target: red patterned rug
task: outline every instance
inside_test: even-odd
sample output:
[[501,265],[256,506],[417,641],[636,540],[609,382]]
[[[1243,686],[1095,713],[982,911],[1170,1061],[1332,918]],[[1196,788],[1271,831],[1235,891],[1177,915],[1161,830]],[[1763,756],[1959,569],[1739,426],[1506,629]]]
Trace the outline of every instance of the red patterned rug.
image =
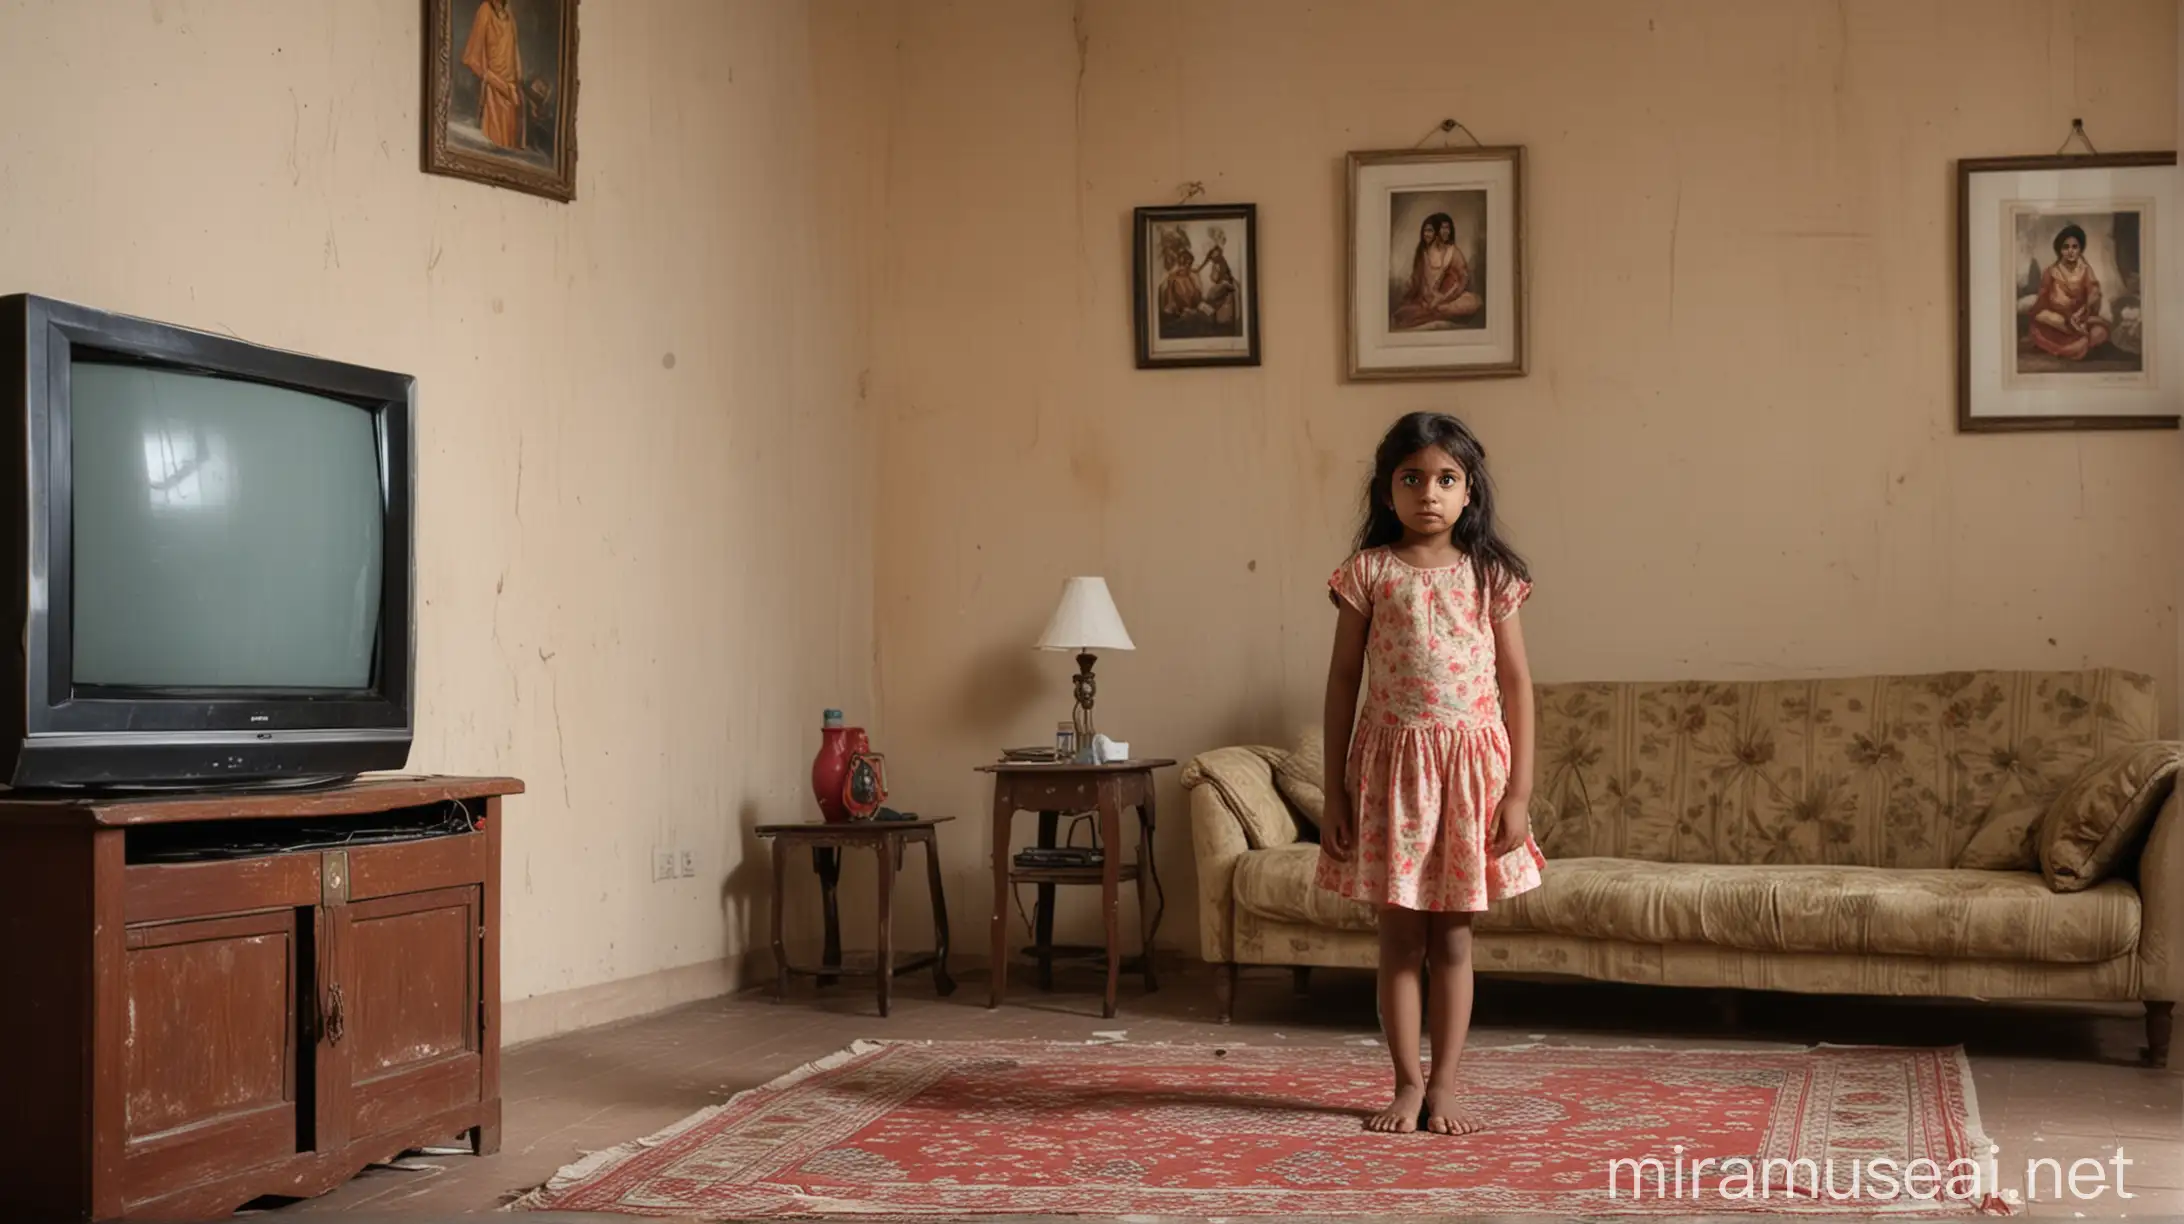
[[1491,1126],[1469,1137],[1363,1132],[1361,1114],[1386,1102],[1388,1065],[1381,1049],[969,1042],[863,1043],[634,1144],[588,1157],[515,1205],[519,1208],[707,1218],[1017,1215],[1265,1216],[1789,1212],[1808,1214],[2008,1215],[1961,1050],[1837,1047],[1790,1051],[1677,1051],[1557,1047],[1475,1048],[1464,1057],[1466,1100]]

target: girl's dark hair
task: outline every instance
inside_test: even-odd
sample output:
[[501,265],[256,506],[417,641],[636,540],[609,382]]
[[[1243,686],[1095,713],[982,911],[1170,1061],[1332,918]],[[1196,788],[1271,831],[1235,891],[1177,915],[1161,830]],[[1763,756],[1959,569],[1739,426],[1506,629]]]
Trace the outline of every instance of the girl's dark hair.
[[2083,253],[2087,246],[2087,237],[2085,231],[2079,226],[2073,223],[2065,226],[2055,237],[2052,243],[2055,252],[2059,255],[2063,244],[2067,240],[2075,239]]
[[1471,498],[1452,528],[1452,542],[1471,560],[1482,599],[1504,578],[1527,582],[1531,577],[1527,562],[1498,532],[1495,517],[1495,496],[1482,443],[1462,421],[1445,413],[1415,412],[1398,419],[1385,435],[1376,449],[1374,473],[1365,495],[1365,514],[1354,543],[1358,552],[1401,542],[1406,532],[1392,505],[1392,482],[1399,467],[1407,457],[1427,448],[1437,448],[1448,454],[1464,471]]

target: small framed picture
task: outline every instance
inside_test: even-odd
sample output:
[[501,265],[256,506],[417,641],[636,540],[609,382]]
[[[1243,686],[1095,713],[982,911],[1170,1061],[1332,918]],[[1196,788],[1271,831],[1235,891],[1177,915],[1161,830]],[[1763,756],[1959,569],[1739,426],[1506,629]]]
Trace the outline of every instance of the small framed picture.
[[1137,368],[1144,369],[1217,366],[1258,366],[1261,360],[1255,204],[1143,207],[1135,210],[1133,277]]
[[1352,380],[1511,377],[1526,373],[1523,197],[1524,147],[1500,147],[1354,152],[1348,155],[1347,374]]
[[2169,248],[2177,222],[2173,151],[1964,160],[1958,163],[1957,317],[1957,423],[1961,432],[2178,428],[2180,375],[2170,303],[2174,302]]
[[575,197],[578,0],[426,0],[423,170],[568,202]]

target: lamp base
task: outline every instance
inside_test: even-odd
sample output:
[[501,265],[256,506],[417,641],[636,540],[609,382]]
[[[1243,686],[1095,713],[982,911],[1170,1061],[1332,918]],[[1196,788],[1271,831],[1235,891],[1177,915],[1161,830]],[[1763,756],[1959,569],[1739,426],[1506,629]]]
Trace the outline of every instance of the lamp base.
[[1093,673],[1096,656],[1088,651],[1077,655],[1079,670],[1073,681],[1075,700],[1072,719],[1075,747],[1073,764],[1096,764],[1098,759],[1093,739],[1097,733],[1093,713],[1096,684]]

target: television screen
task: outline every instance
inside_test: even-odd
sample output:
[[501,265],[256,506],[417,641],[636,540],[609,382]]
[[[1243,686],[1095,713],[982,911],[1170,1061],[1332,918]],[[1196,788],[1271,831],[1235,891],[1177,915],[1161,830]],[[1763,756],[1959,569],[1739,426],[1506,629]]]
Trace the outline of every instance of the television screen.
[[379,437],[373,413],[340,400],[271,385],[153,366],[104,363],[79,348],[71,365],[70,468],[72,518],[71,667],[75,688],[364,691],[372,687],[385,552]]

